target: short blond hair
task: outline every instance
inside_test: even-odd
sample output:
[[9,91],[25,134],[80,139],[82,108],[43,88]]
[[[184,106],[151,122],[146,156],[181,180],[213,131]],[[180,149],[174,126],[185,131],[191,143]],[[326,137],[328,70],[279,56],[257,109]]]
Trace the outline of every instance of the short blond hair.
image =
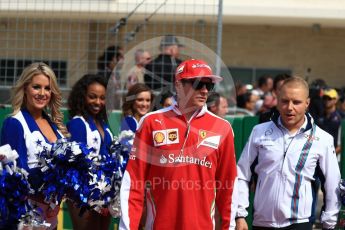
[[309,97],[309,88],[308,84],[304,79],[299,76],[295,76],[297,75],[291,77],[284,80],[284,81],[280,88],[281,91],[282,89],[282,88],[286,86],[295,87],[301,87],[305,89],[307,97]]

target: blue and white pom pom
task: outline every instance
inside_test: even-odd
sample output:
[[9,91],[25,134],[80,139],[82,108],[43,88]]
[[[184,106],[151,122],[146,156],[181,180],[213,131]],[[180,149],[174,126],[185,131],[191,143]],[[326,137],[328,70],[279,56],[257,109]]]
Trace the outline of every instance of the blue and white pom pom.
[[39,190],[44,194],[46,202],[57,205],[61,203],[62,199],[66,197],[74,201],[78,207],[88,207],[88,200],[92,187],[90,187],[89,182],[92,178],[90,170],[92,160],[91,158],[92,148],[88,148],[85,144],[74,142],[69,142],[64,139],[60,139],[53,145],[51,149],[47,149],[41,152],[39,155],[40,162],[42,166],[41,170],[43,173],[43,185]]
[[0,229],[14,228],[19,222],[21,218],[27,214],[31,209],[27,200],[28,196],[31,191],[27,178],[27,172],[23,169],[16,167],[16,160],[18,156],[16,151],[11,149],[10,145],[5,145],[0,147]]
[[48,229],[51,225],[51,224],[45,221],[43,217],[43,211],[39,208],[35,208],[31,210],[26,214],[26,215],[21,218],[21,221],[18,226],[18,229],[41,229],[39,230]]
[[130,148],[131,145],[122,144],[119,139],[115,137],[109,148],[109,155],[102,155],[100,160],[97,165],[94,166],[93,180],[90,182],[95,186],[92,190],[89,205],[99,212],[100,212],[102,208],[108,208],[113,217],[117,217],[120,216],[120,205],[119,194],[121,183],[122,178],[128,161]]
[[130,152],[130,150],[133,144],[135,133],[131,130],[125,130],[121,131],[118,139],[121,144],[124,147],[122,148],[127,148]]
[[41,170],[43,173],[43,184],[39,191],[44,194],[46,202],[54,205],[59,205],[64,197],[73,201],[77,207],[82,208],[81,215],[86,208],[101,212],[110,205],[114,203],[119,196],[120,187],[123,174],[128,161],[129,153],[129,145],[120,143],[116,138],[112,143],[107,154],[98,155],[90,148],[83,144],[74,142],[68,142],[65,140],[60,140],[53,145],[51,149],[47,148],[39,154],[40,163],[42,167]]

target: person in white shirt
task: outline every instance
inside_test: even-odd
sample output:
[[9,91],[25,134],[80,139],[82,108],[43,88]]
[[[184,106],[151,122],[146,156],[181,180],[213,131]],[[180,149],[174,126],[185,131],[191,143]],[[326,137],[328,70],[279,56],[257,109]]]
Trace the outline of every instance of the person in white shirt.
[[246,209],[249,205],[249,184],[254,177],[256,187],[254,201],[253,230],[267,229],[312,230],[312,223],[308,220],[312,215],[312,207],[314,196],[313,185],[315,173],[320,178],[325,197],[324,209],[321,214],[321,222],[324,229],[333,229],[337,222],[337,216],[341,205],[338,196],[338,184],[340,180],[340,174],[333,141],[333,137],[317,126],[310,115],[306,112],[310,101],[308,84],[302,78],[293,77],[284,81],[280,89],[277,106],[279,113],[275,115],[271,121],[255,126],[244,149],[238,162],[239,196],[236,224],[236,230],[243,230],[249,228],[244,218],[248,215]]

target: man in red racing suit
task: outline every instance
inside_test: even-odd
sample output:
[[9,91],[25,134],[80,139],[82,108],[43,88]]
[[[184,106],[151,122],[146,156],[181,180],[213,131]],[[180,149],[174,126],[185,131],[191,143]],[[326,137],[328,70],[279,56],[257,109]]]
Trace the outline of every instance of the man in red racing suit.
[[120,229],[138,229],[144,205],[144,198],[146,198],[147,216],[145,229],[214,229],[215,223],[214,219],[215,205],[218,209],[222,220],[222,229],[234,229],[236,208],[236,183],[237,179],[236,162],[234,148],[233,133],[230,123],[223,119],[214,115],[207,110],[206,103],[208,92],[213,89],[214,83],[220,81],[221,77],[212,75],[212,71],[208,64],[201,60],[192,59],[184,62],[177,68],[175,86],[177,95],[175,103],[169,107],[146,115],[141,120],[135,138],[129,161],[123,177],[120,195],[121,199],[121,212]]

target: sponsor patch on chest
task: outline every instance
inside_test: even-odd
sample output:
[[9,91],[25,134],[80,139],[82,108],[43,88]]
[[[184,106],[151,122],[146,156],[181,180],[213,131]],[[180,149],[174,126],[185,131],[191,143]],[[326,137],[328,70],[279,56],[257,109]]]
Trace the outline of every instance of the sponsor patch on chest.
[[304,134],[304,137],[307,139],[318,141],[319,141],[319,137],[317,137],[313,135]]
[[153,131],[152,135],[153,135],[154,146],[160,146],[170,144],[174,144],[179,143],[179,136],[178,129],[176,128],[172,129],[160,130]]
[[220,141],[221,136],[218,134],[205,130],[199,130],[198,140],[198,144],[197,147],[204,146],[210,147],[215,149],[219,149],[218,148]]
[[259,145],[260,148],[267,147],[271,147],[275,145],[275,141],[273,139],[267,138],[262,138],[258,141],[260,142]]

